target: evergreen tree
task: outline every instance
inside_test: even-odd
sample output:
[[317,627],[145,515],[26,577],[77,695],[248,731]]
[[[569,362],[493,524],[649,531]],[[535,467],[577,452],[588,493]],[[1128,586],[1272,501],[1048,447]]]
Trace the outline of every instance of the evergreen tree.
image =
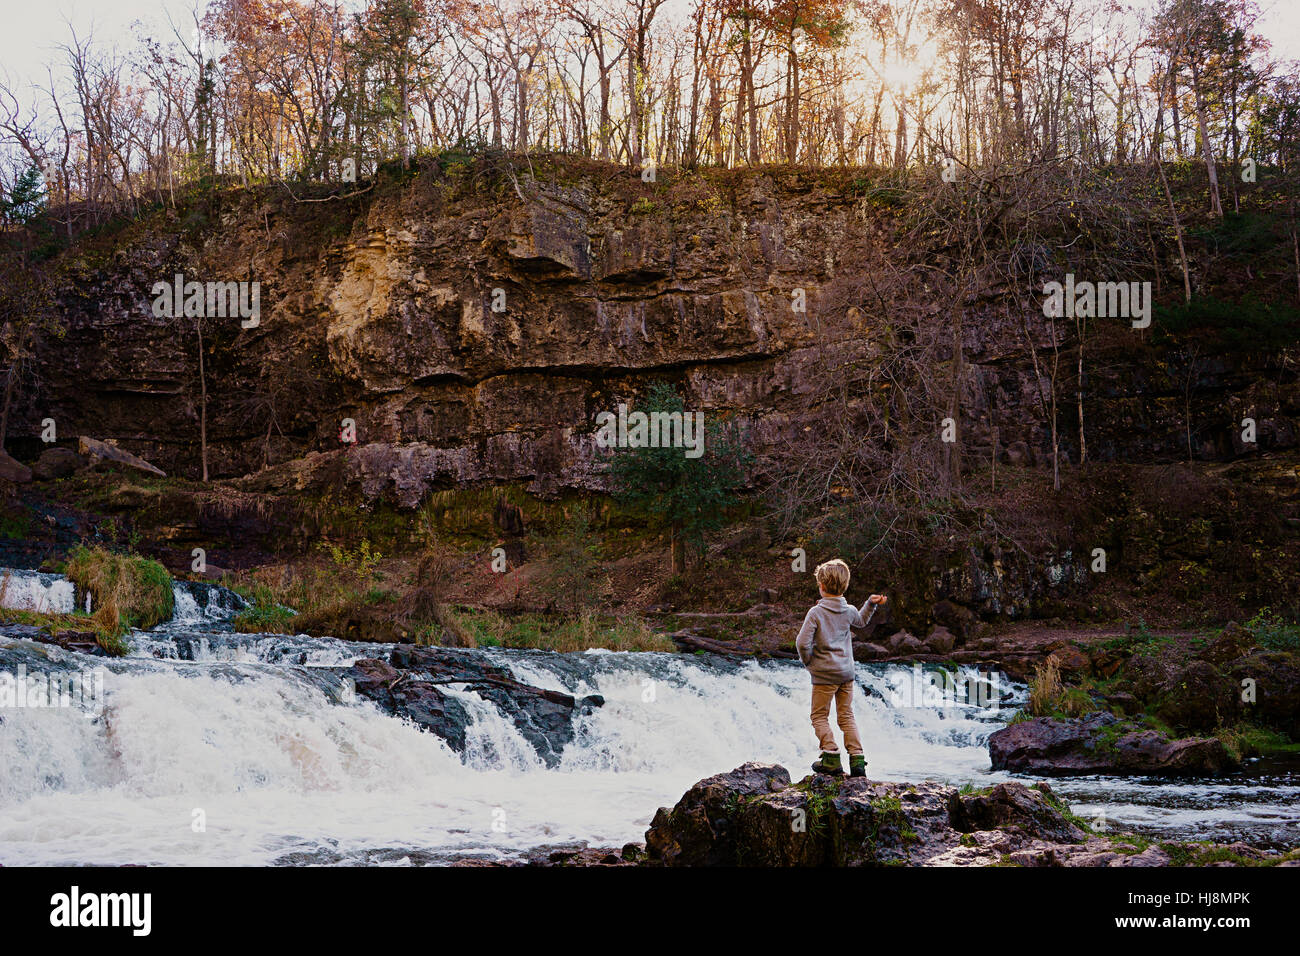
[[[702,455],[690,458],[682,447],[618,447],[610,466],[611,485],[616,498],[648,517],[654,525],[665,526],[671,531],[673,573],[685,571],[687,544],[701,549],[706,533],[722,525],[725,510],[738,500],[737,492],[744,487],[754,458],[745,448],[739,434],[714,419],[704,421],[704,446]],[[650,414],[658,412],[686,414],[683,400],[671,385],[655,382],[638,410]]]

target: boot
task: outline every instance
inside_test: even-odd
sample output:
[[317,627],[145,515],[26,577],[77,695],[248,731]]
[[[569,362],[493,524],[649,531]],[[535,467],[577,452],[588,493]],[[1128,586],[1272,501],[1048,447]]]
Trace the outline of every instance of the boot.
[[819,773],[833,775],[843,775],[843,769],[839,752],[822,752],[819,760],[812,765],[812,768],[815,773]]
[[864,755],[850,755],[849,759],[850,773],[850,777],[866,777],[866,761]]

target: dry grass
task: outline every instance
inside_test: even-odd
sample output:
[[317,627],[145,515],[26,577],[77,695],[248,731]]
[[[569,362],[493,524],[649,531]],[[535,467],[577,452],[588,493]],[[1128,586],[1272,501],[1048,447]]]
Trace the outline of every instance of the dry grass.
[[1058,663],[1054,657],[1049,656],[1045,661],[1037,666],[1033,677],[1030,682],[1029,709],[1030,713],[1037,717],[1054,714],[1056,702],[1060,699],[1063,688],[1061,683]]
[[1036,666],[1035,673],[1030,682],[1030,691],[1028,711],[1033,717],[1079,717],[1096,709],[1087,691],[1080,687],[1067,687],[1062,683],[1057,658],[1049,655],[1044,662]]
[[676,646],[669,638],[657,633],[639,618],[609,618],[589,609],[578,615],[564,618],[531,613],[506,616],[490,610],[452,610],[448,616],[473,637],[477,646],[498,646],[510,648],[530,648],[569,653],[601,648],[616,651],[639,651],[676,652]]
[[[80,547],[70,552],[65,571],[66,576],[79,588],[92,596],[92,618],[97,624],[97,632],[117,638],[133,628],[148,629],[171,618],[174,608],[171,576],[162,565],[150,559],[111,552],[101,547],[90,548]],[[121,653],[122,649],[115,643],[104,648],[111,653]]]

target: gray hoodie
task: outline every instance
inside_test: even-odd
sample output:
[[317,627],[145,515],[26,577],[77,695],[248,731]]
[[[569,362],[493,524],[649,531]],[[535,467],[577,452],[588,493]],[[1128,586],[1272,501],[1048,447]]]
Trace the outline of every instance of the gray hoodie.
[[865,602],[860,609],[848,603],[843,596],[821,598],[807,613],[796,639],[796,648],[804,665],[810,672],[813,684],[842,684],[854,680],[854,664],[851,627],[861,627],[865,622],[864,612],[868,606]]

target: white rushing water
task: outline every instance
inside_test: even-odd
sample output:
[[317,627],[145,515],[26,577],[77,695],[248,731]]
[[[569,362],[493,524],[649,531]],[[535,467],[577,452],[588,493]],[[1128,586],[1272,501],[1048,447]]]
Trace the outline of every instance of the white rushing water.
[[[307,644],[322,663],[340,665],[372,649],[324,639],[233,636],[240,653],[227,653],[226,642],[193,660],[159,660],[138,634],[137,655],[104,675],[104,707],[95,720],[74,708],[6,708],[0,730],[0,864],[363,862],[444,859],[461,852],[505,856],[539,845],[584,841],[601,846],[640,840],[657,806],[672,805],[695,780],[754,759],[781,762],[800,778],[817,750],[807,719],[807,675],[789,663],[718,665],[678,655],[591,653],[577,656],[493,652],[524,681],[606,697],[606,704],[583,719],[558,768],[549,770],[511,722],[473,692],[449,690],[472,714],[465,755],[454,754],[441,739],[383,713],[364,700],[343,704],[331,689],[336,673],[318,667],[264,663],[266,657],[299,659]],[[995,715],[979,708],[899,709],[859,689],[857,708],[874,775],[899,779],[979,779],[989,767],[983,741],[998,725]],[[902,673],[865,672],[866,685],[886,693]],[[0,637],[0,649],[28,644]]]
[[60,576],[41,572],[0,568],[0,607],[44,613],[71,613],[75,608],[75,589],[72,582]]
[[[0,864],[213,864],[446,862],[460,855],[513,856],[534,847],[582,842],[605,847],[641,839],[658,806],[671,806],[695,781],[752,760],[781,763],[799,780],[818,751],[808,720],[808,677],[797,664],[773,661],[738,664],[688,655],[593,652],[575,655],[499,650],[467,651],[508,669],[523,682],[580,696],[601,694],[606,703],[580,719],[557,768],[549,768],[497,707],[469,690],[444,687],[471,715],[464,755],[455,753],[442,740],[383,712],[364,699],[345,697],[339,670],[361,657],[386,657],[392,648],[304,636],[235,634],[218,629],[224,612],[180,601],[171,624],[133,638],[133,657],[110,661],[0,635],[0,672],[102,667],[102,696],[87,707],[0,707]],[[895,666],[860,666],[855,707],[873,778],[986,784],[1009,777],[990,772],[986,740],[1023,700],[1023,686],[995,685],[991,703],[936,705],[916,697],[915,671]],[[1293,775],[1283,774],[1260,789],[1249,780],[1204,783],[1098,780],[1054,781],[1083,816],[1104,813],[1109,824],[1186,837],[1300,838],[1300,791]],[[230,606],[234,599],[204,592],[207,605]]]

